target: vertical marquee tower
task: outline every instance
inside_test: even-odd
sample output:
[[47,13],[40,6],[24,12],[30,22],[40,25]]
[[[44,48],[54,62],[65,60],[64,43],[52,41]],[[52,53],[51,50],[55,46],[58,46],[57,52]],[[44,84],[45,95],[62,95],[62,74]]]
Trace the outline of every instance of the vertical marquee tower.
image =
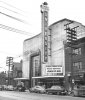
[[48,13],[49,9],[47,5],[48,5],[47,2],[44,2],[41,6],[41,18],[42,16],[41,21],[41,25],[42,39],[42,54],[41,52],[42,56],[42,60],[41,58],[42,63],[46,64],[48,61]]

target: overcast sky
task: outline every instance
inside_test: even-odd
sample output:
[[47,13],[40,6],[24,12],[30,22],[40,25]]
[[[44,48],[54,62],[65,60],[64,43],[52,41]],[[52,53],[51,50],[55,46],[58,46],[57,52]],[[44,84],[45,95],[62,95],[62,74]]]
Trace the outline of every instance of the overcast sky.
[[[16,59],[19,58],[21,55],[22,57],[23,49],[23,42],[24,40],[33,36],[40,33],[41,31],[41,19],[40,6],[43,2],[47,1],[48,2],[49,10],[49,25],[55,22],[64,18],[67,18],[71,20],[74,20],[83,24],[84,26],[85,24],[85,0],[0,0],[0,67],[2,67],[6,68],[6,57],[9,56],[13,56],[15,61],[19,61]],[[15,29],[21,30],[20,33],[12,32],[12,31],[16,31]],[[21,32],[21,31],[25,31],[23,35]],[[11,26],[11,30],[10,28]],[[9,31],[10,29],[11,31]]]

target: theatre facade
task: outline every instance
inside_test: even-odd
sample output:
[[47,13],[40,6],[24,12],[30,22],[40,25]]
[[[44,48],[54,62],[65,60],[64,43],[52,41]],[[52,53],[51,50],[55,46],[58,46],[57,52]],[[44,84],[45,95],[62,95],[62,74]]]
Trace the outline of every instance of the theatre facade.
[[[75,66],[77,68],[76,66],[78,66],[80,66],[77,63],[77,60],[79,63],[79,59],[77,59],[74,57],[73,56],[74,62],[71,64],[74,64],[74,65],[71,66],[70,50],[70,47],[66,47],[67,36],[65,35],[67,34],[65,28],[65,24],[70,23],[72,24],[68,25],[72,28],[78,26],[80,27],[77,29],[77,33],[78,41],[83,38],[84,38],[85,27],[80,23],[67,19],[66,18],[61,20],[54,23],[49,26],[48,23],[48,15],[49,9],[47,4],[46,2],[41,5],[41,15],[42,19],[41,20],[42,24],[41,33],[31,38],[24,40],[23,45],[23,65],[22,70],[23,74],[23,78],[25,78],[29,80],[28,83],[29,85],[27,86],[32,87],[36,85],[45,85],[46,87],[47,88],[52,86],[53,85],[63,85],[65,86],[70,83],[66,81],[68,81],[68,76],[71,76],[71,71],[72,66]],[[84,61],[80,64],[82,71],[83,69],[83,72],[85,67],[81,67],[83,66],[82,64]],[[78,45],[78,48],[80,48],[80,45]],[[79,44],[81,43],[80,41]],[[84,47],[83,49],[85,49]],[[85,58],[84,59],[85,61]]]

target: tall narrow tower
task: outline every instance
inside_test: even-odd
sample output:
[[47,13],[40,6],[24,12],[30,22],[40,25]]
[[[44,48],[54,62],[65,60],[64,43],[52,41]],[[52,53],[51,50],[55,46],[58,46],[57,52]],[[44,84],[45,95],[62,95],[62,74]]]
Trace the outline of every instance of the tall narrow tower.
[[41,18],[42,16],[41,21],[41,25],[42,39],[42,54],[41,52],[42,56],[42,61],[43,63],[47,63],[48,61],[48,13],[49,9],[47,5],[48,5],[47,2],[44,2],[41,6]]

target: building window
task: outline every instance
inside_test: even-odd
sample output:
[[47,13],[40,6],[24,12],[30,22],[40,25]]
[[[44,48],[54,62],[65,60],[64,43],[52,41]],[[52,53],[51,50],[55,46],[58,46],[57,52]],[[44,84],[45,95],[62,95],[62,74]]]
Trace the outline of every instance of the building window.
[[32,65],[33,69],[32,72],[32,76],[35,77],[41,76],[41,72],[40,61],[40,56],[34,56],[33,58]]
[[40,68],[39,59],[34,59],[34,63],[33,70],[33,75],[34,77],[42,75],[41,74]]
[[78,49],[73,49],[73,54],[80,55],[81,55],[81,48],[76,48]]
[[75,70],[79,70],[82,69],[82,62],[74,62],[73,65]]
[[35,60],[35,76],[40,76],[40,69],[39,64],[39,60]]

